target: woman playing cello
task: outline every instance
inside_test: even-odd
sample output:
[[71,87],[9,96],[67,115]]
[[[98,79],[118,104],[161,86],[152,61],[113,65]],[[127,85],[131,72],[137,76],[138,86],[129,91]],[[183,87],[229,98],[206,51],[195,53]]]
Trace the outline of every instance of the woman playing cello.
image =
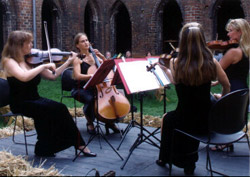
[[73,146],[77,149],[83,150],[83,153],[87,156],[95,156],[97,154],[91,153],[89,149],[85,147],[85,143],[76,126],[67,108],[64,104],[45,98],[39,96],[37,87],[42,77],[52,80],[58,77],[65,68],[76,58],[76,54],[72,52],[72,56],[64,64],[57,68],[54,63],[43,64],[33,67],[27,64],[24,57],[31,52],[33,38],[31,33],[23,31],[12,31],[10,34],[2,53],[2,65],[10,87],[10,108],[13,113],[21,113],[26,116],[33,118],[34,120],[38,140],[35,147],[35,154],[38,156],[54,156],[54,154],[67,148]]
[[[84,33],[79,33],[75,36],[74,40],[74,44],[77,50],[82,54],[86,55],[86,57],[82,60],[78,59],[74,60],[73,65],[74,70],[73,68],[74,79],[76,80],[75,83],[74,87],[72,91],[72,96],[77,100],[80,102],[84,103],[83,111],[87,120],[87,129],[88,133],[92,134],[96,134],[94,127],[93,121],[95,120],[95,89],[93,88],[85,90],[83,87],[86,83],[93,75],[93,73],[88,73],[89,68],[94,65],[96,64],[93,55],[90,51],[90,44],[87,35]],[[119,133],[120,131],[115,125],[114,123],[106,123],[106,129],[111,128],[114,132],[115,133]],[[102,63],[102,62],[107,59],[96,49],[92,50],[94,51],[96,55],[99,62]]]

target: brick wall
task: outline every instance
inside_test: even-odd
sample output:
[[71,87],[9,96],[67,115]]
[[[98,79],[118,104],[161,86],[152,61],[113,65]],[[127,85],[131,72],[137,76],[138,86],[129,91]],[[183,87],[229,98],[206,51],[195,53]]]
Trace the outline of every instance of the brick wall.
[[[93,33],[96,45],[100,51],[104,53],[107,50],[114,51],[114,47],[115,43],[112,43],[112,39],[114,39],[115,29],[113,29],[113,20],[116,9],[122,3],[127,9],[131,21],[132,41],[132,50],[135,57],[145,56],[146,52],[150,51],[154,54],[160,54],[161,48],[162,35],[158,33],[162,30],[159,14],[163,5],[171,1],[169,0],[123,0],[119,1],[113,0],[90,0],[89,2],[93,15],[94,22]],[[85,8],[87,4],[88,0],[51,0],[57,8],[56,29],[57,27],[57,48],[68,51],[72,50],[73,36],[79,32],[83,32],[85,28],[84,23]],[[200,22],[205,28],[205,34],[208,41],[213,39],[214,24],[213,13],[216,11],[214,10],[223,0],[175,0],[179,6],[182,14],[183,23],[194,21]],[[4,7],[4,27],[4,40],[6,41],[8,33],[14,29],[33,31],[33,23],[32,0],[0,0]],[[36,0],[36,20],[37,48],[42,48],[42,8],[43,0]],[[242,6],[246,19],[250,22],[250,0],[239,0],[242,4]]]

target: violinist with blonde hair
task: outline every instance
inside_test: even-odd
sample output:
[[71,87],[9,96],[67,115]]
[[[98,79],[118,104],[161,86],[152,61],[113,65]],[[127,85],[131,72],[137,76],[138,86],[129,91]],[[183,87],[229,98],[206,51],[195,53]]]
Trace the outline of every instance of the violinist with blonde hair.
[[[238,47],[229,49],[222,58],[219,62],[221,66],[225,71],[229,80],[231,86],[230,89],[231,92],[239,89],[248,88],[247,79],[249,71],[249,67],[250,47],[250,26],[248,22],[244,19],[238,18],[240,19],[233,19],[229,20],[226,26],[226,30],[228,31],[228,35],[230,39],[235,41],[239,44]],[[218,98],[222,97],[218,93],[214,95]],[[213,85],[219,84],[218,83],[218,82],[213,83]]]
[[64,104],[45,98],[41,97],[38,92],[38,85],[40,82],[42,77],[46,79],[53,80],[57,78],[67,66],[71,64],[76,57],[76,53],[72,53],[72,56],[64,64],[57,68],[55,64],[53,63],[42,64],[35,67],[28,64],[25,59],[26,55],[31,53],[33,38],[31,33],[24,31],[12,31],[10,34],[2,52],[2,58],[1,63],[9,84],[10,90],[10,108],[13,113],[21,113],[25,116],[33,118],[37,134],[37,141],[35,147],[35,154],[38,156],[55,156],[56,153],[65,149],[73,145],[77,149],[82,150],[85,155],[93,157],[97,155],[93,153],[85,146],[85,143],[68,110]]
[[[240,18],[236,19],[230,19],[226,25],[226,29],[228,32],[227,36],[228,35],[230,39],[235,41],[239,44],[238,47],[234,48],[230,48],[225,54],[219,62],[221,66],[225,71],[229,80],[231,86],[230,87],[230,92],[240,89],[248,88],[247,77],[248,79],[249,71],[250,48],[250,26],[248,22],[244,19]],[[229,147],[230,151],[234,151],[234,147],[232,143],[231,145],[227,146],[223,145],[218,145],[214,147],[210,149],[216,151],[221,151],[226,148]],[[219,99],[221,96],[221,94],[214,94],[215,98]],[[213,86],[218,84],[219,83],[214,81]]]

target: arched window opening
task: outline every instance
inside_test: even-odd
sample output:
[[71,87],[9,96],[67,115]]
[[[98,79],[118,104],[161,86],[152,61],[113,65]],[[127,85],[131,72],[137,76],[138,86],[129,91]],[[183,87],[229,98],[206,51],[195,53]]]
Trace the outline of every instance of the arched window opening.
[[164,6],[163,11],[163,36],[162,34],[163,40],[163,50],[162,48],[163,53],[168,53],[173,49],[170,44],[170,43],[176,47],[177,47],[178,43],[180,29],[182,28],[182,23],[183,21],[181,11],[179,6],[175,0],[171,0]]
[[95,39],[94,38],[94,26],[93,13],[89,2],[88,2],[85,9],[84,22],[85,25],[84,26],[86,35],[87,35],[90,42],[93,43]]
[[117,12],[118,12],[115,17],[115,26],[116,34],[115,38],[116,42],[115,51],[117,53],[124,53],[129,50],[130,52],[132,49],[132,38],[131,27],[131,23],[130,19],[129,14],[125,6],[123,4],[119,6]]
[[44,21],[48,22],[47,23],[47,27],[49,36],[49,40],[51,48],[53,47],[57,47],[57,27],[56,23],[57,13],[58,9],[57,8],[53,2],[53,0],[44,0],[42,7],[42,49],[45,50],[47,49],[47,45],[45,32],[44,27]]
[[228,40],[227,32],[225,29],[225,27],[229,19],[240,18],[244,18],[245,16],[243,10],[241,6],[241,1],[239,0],[224,0],[215,8],[219,9],[217,11],[217,25],[215,37],[218,39],[223,40]]

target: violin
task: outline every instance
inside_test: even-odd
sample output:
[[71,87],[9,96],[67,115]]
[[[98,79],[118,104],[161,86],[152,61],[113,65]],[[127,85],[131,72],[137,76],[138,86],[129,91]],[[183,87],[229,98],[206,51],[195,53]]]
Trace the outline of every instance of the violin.
[[[31,64],[36,65],[44,63],[42,62],[50,61],[49,57],[49,53],[48,51],[44,51],[37,49],[32,48],[31,51],[31,53],[27,55],[25,55],[25,58],[28,63]],[[51,57],[52,62],[60,62],[63,58],[65,56],[71,56],[72,54],[72,52],[63,52],[60,50],[56,48],[52,48],[50,49]],[[81,59],[85,58],[87,56],[83,54],[78,54],[77,56]]]
[[221,41],[223,40],[216,40],[208,42],[207,41],[207,46],[212,50],[221,50],[223,51],[236,46],[238,45],[238,42],[235,40]]

